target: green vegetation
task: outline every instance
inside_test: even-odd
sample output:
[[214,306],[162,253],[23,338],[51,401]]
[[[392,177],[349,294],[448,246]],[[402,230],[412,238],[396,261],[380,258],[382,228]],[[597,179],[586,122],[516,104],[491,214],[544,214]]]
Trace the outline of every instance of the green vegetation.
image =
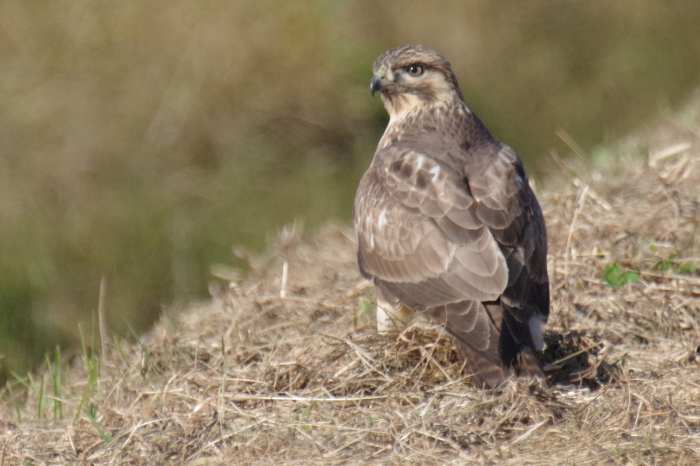
[[[49,400],[53,402],[53,418],[54,422],[63,419],[63,400],[60,358],[60,349],[56,347],[53,369],[50,359],[46,356],[45,361],[46,365],[45,370],[41,371],[39,381],[35,380],[35,376],[30,373],[23,377],[16,373],[12,372],[13,377],[30,395],[36,399],[36,419],[40,420],[46,418]],[[22,405],[16,401],[13,392],[8,388],[9,397],[15,407],[16,413],[19,421],[22,422]],[[47,392],[47,379],[50,379],[53,390],[53,398]]]
[[665,272],[669,271],[673,273],[680,274],[693,274],[699,269],[695,264],[688,262],[680,262],[677,260],[678,256],[676,253],[670,255],[667,259],[657,262],[654,268]]
[[625,284],[638,282],[639,274],[634,271],[630,271],[622,272],[622,266],[616,262],[615,263],[606,265],[603,279],[604,283],[612,288],[616,288]]
[[92,402],[89,407],[85,412],[86,416],[91,423],[97,431],[103,441],[107,444],[111,443],[114,439],[111,435],[103,431],[101,427],[98,422],[97,415],[97,411],[95,406]]
[[100,370],[100,360],[94,351],[95,345],[94,331],[93,334],[92,343],[90,348],[87,347],[81,326],[79,326],[80,341],[82,350],[83,358],[85,364],[86,372],[88,375],[88,383],[86,387],[87,398],[92,394],[97,393],[99,380],[101,371]]
[[700,4],[649,0],[513,3],[502,9],[489,1],[446,1],[438,8],[418,1],[298,2],[240,0],[222,3],[163,0],[76,3],[10,0],[4,2],[0,27],[0,259],[0,372],[25,370],[59,344],[64,348],[79,343],[78,321],[87,332],[98,301],[100,278],[106,277],[105,309],[109,326],[118,334],[127,332],[127,323],[140,332],[160,316],[164,305],[206,295],[210,264],[225,264],[245,269],[247,264],[232,255],[232,246],[262,250],[267,234],[301,216],[310,228],[331,218],[350,219],[353,194],[387,120],[380,103],[369,98],[368,85],[371,64],[382,51],[402,43],[419,42],[438,48],[453,62],[467,101],[499,138],[515,148],[534,172],[537,157],[551,149],[570,152],[556,132],[585,152],[684,101],[698,81],[700,70]]
[[[61,370],[60,358],[61,354],[59,346],[55,351],[55,357],[52,377],[54,398],[53,401],[53,408],[54,420],[59,420],[63,419],[63,404],[62,397]],[[46,356],[47,371],[51,370],[50,360]]]
[[354,312],[353,317],[353,327],[358,327],[361,319],[363,324],[364,323],[371,320],[375,314],[376,304],[369,293],[367,293],[363,296],[358,298],[358,306],[353,308]]

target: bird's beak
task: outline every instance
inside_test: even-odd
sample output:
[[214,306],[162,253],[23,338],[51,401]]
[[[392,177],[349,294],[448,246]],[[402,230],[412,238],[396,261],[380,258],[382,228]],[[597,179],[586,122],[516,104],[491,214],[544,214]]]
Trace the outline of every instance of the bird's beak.
[[370,89],[372,97],[374,98],[374,93],[380,90],[381,90],[383,83],[383,77],[380,76],[376,74],[372,76],[370,84]]

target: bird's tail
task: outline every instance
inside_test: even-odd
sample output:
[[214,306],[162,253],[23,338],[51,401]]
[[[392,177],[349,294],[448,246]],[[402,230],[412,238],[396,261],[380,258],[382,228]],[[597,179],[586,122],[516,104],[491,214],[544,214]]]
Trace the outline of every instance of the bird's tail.
[[457,341],[456,347],[458,356],[465,366],[465,372],[472,375],[471,380],[474,385],[489,388],[497,387],[510,376],[510,368],[519,376],[532,376],[543,377],[544,375],[533,348],[530,347],[531,338],[523,340],[521,332],[529,332],[529,328],[523,326],[513,319],[507,309],[504,323],[502,304],[498,302],[487,303],[463,302],[429,310],[432,318],[445,325],[446,330],[452,334]]
[[486,307],[491,305],[475,301],[463,301],[428,309],[426,313],[432,320],[445,326],[446,330],[458,341],[456,347],[458,356],[463,363],[465,372],[472,375],[471,380],[474,385],[491,388],[496,387],[508,377],[508,372],[502,363],[499,351],[499,338],[501,322],[501,311],[500,305],[492,311]]
[[484,388],[495,388],[508,378],[509,375],[499,361],[494,361],[490,358],[488,353],[475,350],[470,346],[458,340],[456,347],[457,353],[464,366],[464,372],[471,375],[470,379],[473,385]]

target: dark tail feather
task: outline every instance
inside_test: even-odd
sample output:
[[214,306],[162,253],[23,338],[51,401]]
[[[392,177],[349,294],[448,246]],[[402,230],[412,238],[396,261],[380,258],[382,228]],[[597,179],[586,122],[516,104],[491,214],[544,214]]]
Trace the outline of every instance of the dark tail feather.
[[539,377],[544,378],[545,376],[539,361],[534,352],[531,348],[525,348],[518,354],[515,366],[516,374],[523,377]]
[[465,368],[465,372],[472,375],[471,380],[474,385],[480,387],[495,388],[508,378],[512,369],[519,376],[545,376],[536,357],[528,324],[517,321],[508,307],[499,302],[480,303],[469,301],[429,308],[424,314],[434,321],[443,324],[448,332],[455,336],[457,353]]
[[528,322],[519,322],[511,311],[509,307],[503,305],[503,319],[499,344],[499,352],[502,364],[506,367],[514,369],[517,376],[522,376],[527,377],[531,376],[544,377],[544,373],[540,363],[535,353],[535,347]]
[[464,372],[471,375],[471,383],[478,387],[489,388],[494,388],[501,384],[508,376],[508,373],[498,364],[485,357],[484,352],[477,351],[460,341],[457,341],[456,349],[459,357],[465,365]]
[[545,377],[534,348],[528,325],[520,323],[513,317],[508,308],[503,308],[501,303],[483,303],[483,308],[489,317],[488,332],[488,345],[485,349],[479,348],[478,350],[468,343],[473,335],[452,331],[457,338],[457,354],[465,364],[465,372],[472,374],[472,383],[477,386],[491,388],[495,388],[508,378],[511,368],[517,376],[530,377]]

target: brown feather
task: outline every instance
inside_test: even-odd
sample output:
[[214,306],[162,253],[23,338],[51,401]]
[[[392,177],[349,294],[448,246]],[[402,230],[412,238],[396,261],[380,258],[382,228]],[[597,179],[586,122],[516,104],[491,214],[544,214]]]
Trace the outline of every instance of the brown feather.
[[[375,63],[373,70],[385,82],[380,90],[391,120],[370,166],[360,182],[355,202],[354,217],[358,247],[358,263],[364,276],[371,278],[387,301],[405,306],[444,326],[456,338],[458,351],[478,385],[495,386],[507,377],[510,369],[521,375],[542,375],[535,351],[538,344],[531,332],[531,322],[545,323],[549,312],[549,286],[546,265],[547,240],[544,219],[521,162],[513,150],[493,139],[486,128],[464,103],[449,63],[434,50],[421,46],[405,46],[386,52]],[[408,77],[405,67],[418,63],[426,69],[421,77]]]

